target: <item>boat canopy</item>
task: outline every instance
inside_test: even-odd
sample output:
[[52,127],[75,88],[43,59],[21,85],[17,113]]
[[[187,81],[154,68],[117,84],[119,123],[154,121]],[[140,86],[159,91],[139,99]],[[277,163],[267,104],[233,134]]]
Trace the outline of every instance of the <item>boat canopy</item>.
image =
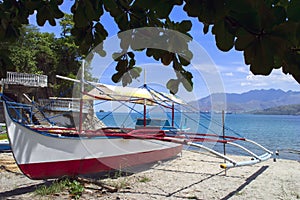
[[168,103],[182,104],[180,105],[185,104],[185,102],[179,98],[174,95],[155,91],[151,89],[145,87],[141,88],[128,87],[116,86],[104,84],[97,84],[93,89],[83,95],[83,99],[86,100],[96,100],[96,99],[112,101],[125,101],[133,103],[151,105],[156,105],[160,103],[165,103],[170,102]]

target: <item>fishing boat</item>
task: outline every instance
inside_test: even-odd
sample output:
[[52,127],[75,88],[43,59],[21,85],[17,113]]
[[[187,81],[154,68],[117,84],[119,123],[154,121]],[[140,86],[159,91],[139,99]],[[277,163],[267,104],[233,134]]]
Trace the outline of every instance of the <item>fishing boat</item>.
[[[97,173],[110,170],[118,170],[134,166],[141,165],[171,158],[176,156],[182,151],[183,145],[191,146],[205,150],[227,161],[219,166],[223,168],[235,167],[254,164],[269,159],[273,153],[267,149],[255,142],[245,138],[212,134],[192,132],[187,132],[188,129],[175,128],[174,123],[174,116],[175,104],[179,104],[184,105],[184,102],[176,96],[156,91],[144,84],[143,88],[133,88],[94,83],[95,88],[87,92],[81,89],[81,100],[106,100],[138,104],[142,104],[144,107],[143,117],[137,120],[136,126],[131,128],[121,127],[105,127],[94,130],[85,129],[82,125],[83,119],[79,118],[79,128],[71,128],[51,126],[38,126],[30,124],[26,124],[12,117],[15,111],[8,101],[4,101],[4,112],[8,136],[12,151],[17,164],[22,172],[31,179],[41,179],[58,178],[64,176],[74,176]],[[237,161],[200,143],[205,142],[221,143],[234,146],[250,154],[251,158],[246,161]],[[158,105],[171,109],[171,123],[165,120],[147,118],[146,109],[150,105]],[[264,152],[261,156],[235,142],[247,142],[253,144]],[[83,83],[84,79],[79,82]]]
[[[86,130],[79,133],[76,129],[57,127],[33,127],[27,126],[11,118],[8,105],[5,102],[4,111],[9,139],[14,157],[21,171],[27,176],[32,179],[42,179],[55,178],[65,176],[76,176],[82,174],[91,174],[114,169],[117,170],[124,168],[153,162],[170,158],[175,156],[181,152],[182,148],[182,144],[173,143],[152,139],[147,139],[147,137],[160,137],[163,133],[154,127],[147,129],[104,128],[97,130]],[[145,140],[139,138],[145,136]]]
[[[181,152],[182,148],[182,144],[166,142],[154,139],[163,135],[163,131],[158,127],[154,126],[136,129],[132,128],[111,128],[107,127],[96,130],[82,130],[78,131],[74,128],[35,126],[23,122],[12,117],[12,113],[17,111],[9,103],[4,101],[4,112],[8,135],[14,157],[21,171],[27,176],[32,179],[42,179],[55,178],[65,176],[73,176],[97,173],[104,171],[121,169],[167,159],[175,156]],[[148,104],[154,104],[153,100],[147,99]],[[134,101],[139,101],[136,97]],[[145,90],[137,90],[140,92]]]
[[0,140],[0,151],[7,151],[11,150],[10,146],[9,141],[8,139],[4,139]]

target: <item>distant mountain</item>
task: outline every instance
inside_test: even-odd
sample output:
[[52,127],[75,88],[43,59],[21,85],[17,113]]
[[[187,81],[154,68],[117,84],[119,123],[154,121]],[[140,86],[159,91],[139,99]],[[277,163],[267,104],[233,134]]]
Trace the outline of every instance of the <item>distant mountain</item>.
[[216,93],[201,99],[197,101],[189,102],[194,106],[199,107],[201,111],[216,111],[218,112],[222,110],[226,107],[226,112],[240,113],[253,111],[258,110],[262,110],[274,107],[286,105],[299,104],[300,102],[300,92],[290,91],[285,92],[279,89],[278,90],[274,89],[270,89],[268,90],[253,90],[243,93],[239,94],[235,93]]

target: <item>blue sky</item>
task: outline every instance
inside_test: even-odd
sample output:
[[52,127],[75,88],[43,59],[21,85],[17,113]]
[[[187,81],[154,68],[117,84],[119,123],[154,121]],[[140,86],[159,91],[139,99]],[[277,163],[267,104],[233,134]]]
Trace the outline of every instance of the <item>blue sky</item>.
[[[285,91],[291,90],[296,91],[300,91],[300,85],[290,75],[286,75],[281,72],[281,69],[275,70],[268,76],[255,76],[250,72],[249,67],[244,64],[243,52],[234,51],[234,49],[228,52],[223,52],[217,49],[215,42],[214,37],[211,33],[204,35],[202,31],[202,25],[196,19],[192,19],[193,27],[190,33],[195,41],[201,45],[210,57],[219,71],[223,83],[224,91],[228,93],[240,93],[255,89],[268,89],[272,88],[277,89],[281,89]],[[119,32],[111,17],[107,14],[103,15],[101,18],[101,22],[105,24],[105,28],[109,31],[109,38]],[[175,21],[180,21],[184,19],[189,19],[184,12],[182,12],[180,7],[175,7],[171,14],[171,19]],[[52,27],[46,22],[45,26],[39,28],[43,32],[52,32],[59,36],[60,31],[60,27]],[[75,1],[66,0],[60,8],[65,12],[70,12],[70,7]],[[200,83],[196,78],[194,82],[197,87],[203,87],[204,83]],[[208,95],[209,91],[204,89],[200,97]],[[35,18],[33,15],[30,19],[30,24],[35,24]]]

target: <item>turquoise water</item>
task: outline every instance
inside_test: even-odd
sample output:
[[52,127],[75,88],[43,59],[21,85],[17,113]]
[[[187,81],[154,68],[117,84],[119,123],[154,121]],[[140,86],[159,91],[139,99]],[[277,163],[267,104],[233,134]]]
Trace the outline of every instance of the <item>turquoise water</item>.
[[[227,114],[225,117],[225,134],[227,135],[244,137],[255,141],[272,151],[279,150],[279,158],[295,160],[300,161],[300,116],[284,115],[263,115],[241,114]],[[222,116],[219,114],[206,114],[202,113],[201,115],[193,113],[184,113],[186,114],[175,113],[175,123],[178,127],[187,128],[191,128],[190,131],[195,131],[203,133],[216,133],[222,136]],[[129,116],[125,113],[115,113],[114,115],[110,115],[103,119],[104,123],[109,126],[116,126],[133,127],[137,118],[141,118],[141,115],[134,113]],[[171,113],[166,114],[151,114],[151,118],[171,118]],[[226,147],[227,153],[240,154],[244,153],[232,147]],[[100,120],[109,113],[104,112],[100,112],[96,114]],[[222,151],[224,146],[215,143],[213,148]],[[258,150],[253,147],[254,151],[258,154]],[[252,150],[252,145],[248,147]]]

